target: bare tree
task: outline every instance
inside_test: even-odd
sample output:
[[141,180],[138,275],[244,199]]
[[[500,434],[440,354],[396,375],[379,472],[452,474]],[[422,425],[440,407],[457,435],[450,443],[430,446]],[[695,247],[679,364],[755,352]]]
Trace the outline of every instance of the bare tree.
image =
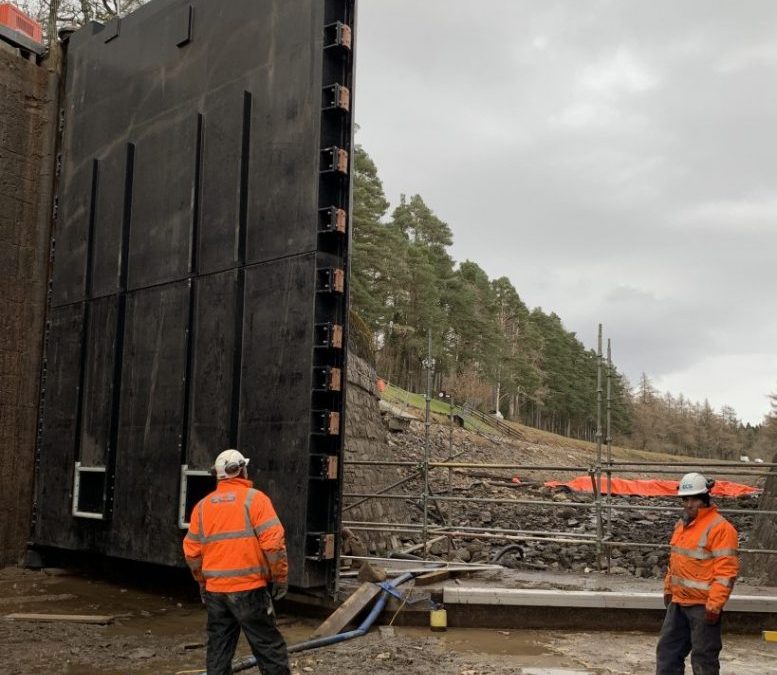
[[57,30],[64,26],[82,26],[91,21],[96,21],[104,23],[116,17],[123,16],[146,4],[147,0],[15,0],[20,9],[38,20],[43,27],[47,41],[51,43],[51,36],[56,35]]

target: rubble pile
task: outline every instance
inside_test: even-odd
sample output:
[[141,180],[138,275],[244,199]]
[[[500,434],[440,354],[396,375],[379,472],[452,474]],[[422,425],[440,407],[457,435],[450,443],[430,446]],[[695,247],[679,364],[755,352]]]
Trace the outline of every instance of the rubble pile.
[[[590,450],[553,447],[474,433],[440,423],[430,426],[430,456],[432,460],[477,464],[509,464],[576,467],[577,471],[521,470],[498,470],[482,467],[437,468],[430,471],[430,487],[432,495],[442,498],[429,500],[428,526],[465,535],[433,541],[429,554],[442,560],[489,563],[499,551],[509,544],[516,544],[498,559],[506,567],[584,573],[599,569],[596,544],[597,508],[593,495],[544,486],[545,480],[569,480],[592,462]],[[615,545],[604,547],[601,565],[608,566],[611,573],[650,578],[662,577],[665,572],[668,554],[667,550],[632,546],[636,544],[666,544],[680,514],[674,499],[613,496],[611,504],[629,508],[612,510],[611,523],[607,519],[606,498],[602,500],[603,531]],[[424,454],[424,425],[414,420],[408,430],[388,435],[386,459],[422,462]],[[400,487],[390,490],[390,494],[407,494],[406,522],[419,524],[423,521],[422,474],[417,467],[407,468],[406,476],[416,476]],[[729,517],[739,531],[741,546],[746,546],[754,517],[748,513]],[[756,509],[759,498],[755,497],[720,500],[718,505],[731,509]],[[399,551],[420,544],[421,536],[402,532],[391,538]],[[370,554],[385,556],[393,552],[369,541]],[[644,510],[648,506],[671,507],[666,511]],[[450,497],[470,498],[465,502],[446,501]],[[483,501],[479,500],[515,500],[516,504]],[[564,541],[546,541],[549,535]],[[386,486],[373,485],[375,493]],[[521,531],[508,534],[499,530]],[[432,533],[429,540],[439,539]]]

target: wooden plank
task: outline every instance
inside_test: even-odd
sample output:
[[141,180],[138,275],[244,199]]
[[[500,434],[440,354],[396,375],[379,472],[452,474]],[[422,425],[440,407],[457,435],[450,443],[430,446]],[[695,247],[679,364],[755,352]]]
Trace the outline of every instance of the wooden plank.
[[377,584],[368,582],[363,584],[330,615],[312,634],[311,638],[327,637],[337,634],[355,618],[382,590]]
[[434,571],[415,577],[415,586],[424,586],[444,581],[448,579],[452,576],[452,571],[445,569]]
[[0,598],[0,606],[7,605],[54,602],[63,601],[75,599],[78,596],[71,594],[43,594],[45,595],[9,597]]
[[95,624],[109,624],[113,622],[115,616],[109,615],[74,615],[52,614],[18,613],[5,615],[6,620],[23,621],[60,622]]
[[401,552],[407,554],[412,553],[416,551],[425,547],[427,551],[433,544],[447,539],[447,535],[441,535],[427,541],[425,545],[422,541],[422,543],[416,544],[402,550]]

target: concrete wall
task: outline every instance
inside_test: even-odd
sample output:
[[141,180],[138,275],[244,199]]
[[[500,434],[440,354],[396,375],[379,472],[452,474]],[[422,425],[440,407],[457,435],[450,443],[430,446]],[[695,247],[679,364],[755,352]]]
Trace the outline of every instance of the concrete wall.
[[56,77],[45,68],[24,60],[13,50],[0,45],[0,143],[0,514],[0,566],[17,563],[23,554],[30,529],[39,385],[49,253],[53,148],[56,131]]

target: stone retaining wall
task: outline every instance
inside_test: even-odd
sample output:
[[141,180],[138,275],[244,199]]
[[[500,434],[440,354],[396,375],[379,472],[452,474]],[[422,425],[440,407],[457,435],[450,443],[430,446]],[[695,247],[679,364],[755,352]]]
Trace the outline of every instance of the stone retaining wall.
[[0,566],[17,563],[23,554],[30,531],[39,385],[49,253],[53,150],[55,131],[57,78],[46,69],[19,57],[18,50],[0,47],[0,514]]
[[[363,359],[351,353],[349,357],[346,419],[345,460],[372,460],[387,459],[387,429],[381,418],[376,387],[376,374],[374,368]],[[344,475],[344,492],[351,493],[375,492],[408,475],[408,470],[396,467],[350,466],[346,465]],[[396,500],[381,500],[371,499],[354,508],[344,511],[342,520],[361,521],[375,521],[408,522],[410,507],[404,502]],[[399,547],[399,540],[389,533],[359,531],[354,529],[354,533],[364,542],[372,553],[380,553]],[[347,498],[343,500],[346,506],[358,500]],[[390,492],[401,492],[400,487]]]

